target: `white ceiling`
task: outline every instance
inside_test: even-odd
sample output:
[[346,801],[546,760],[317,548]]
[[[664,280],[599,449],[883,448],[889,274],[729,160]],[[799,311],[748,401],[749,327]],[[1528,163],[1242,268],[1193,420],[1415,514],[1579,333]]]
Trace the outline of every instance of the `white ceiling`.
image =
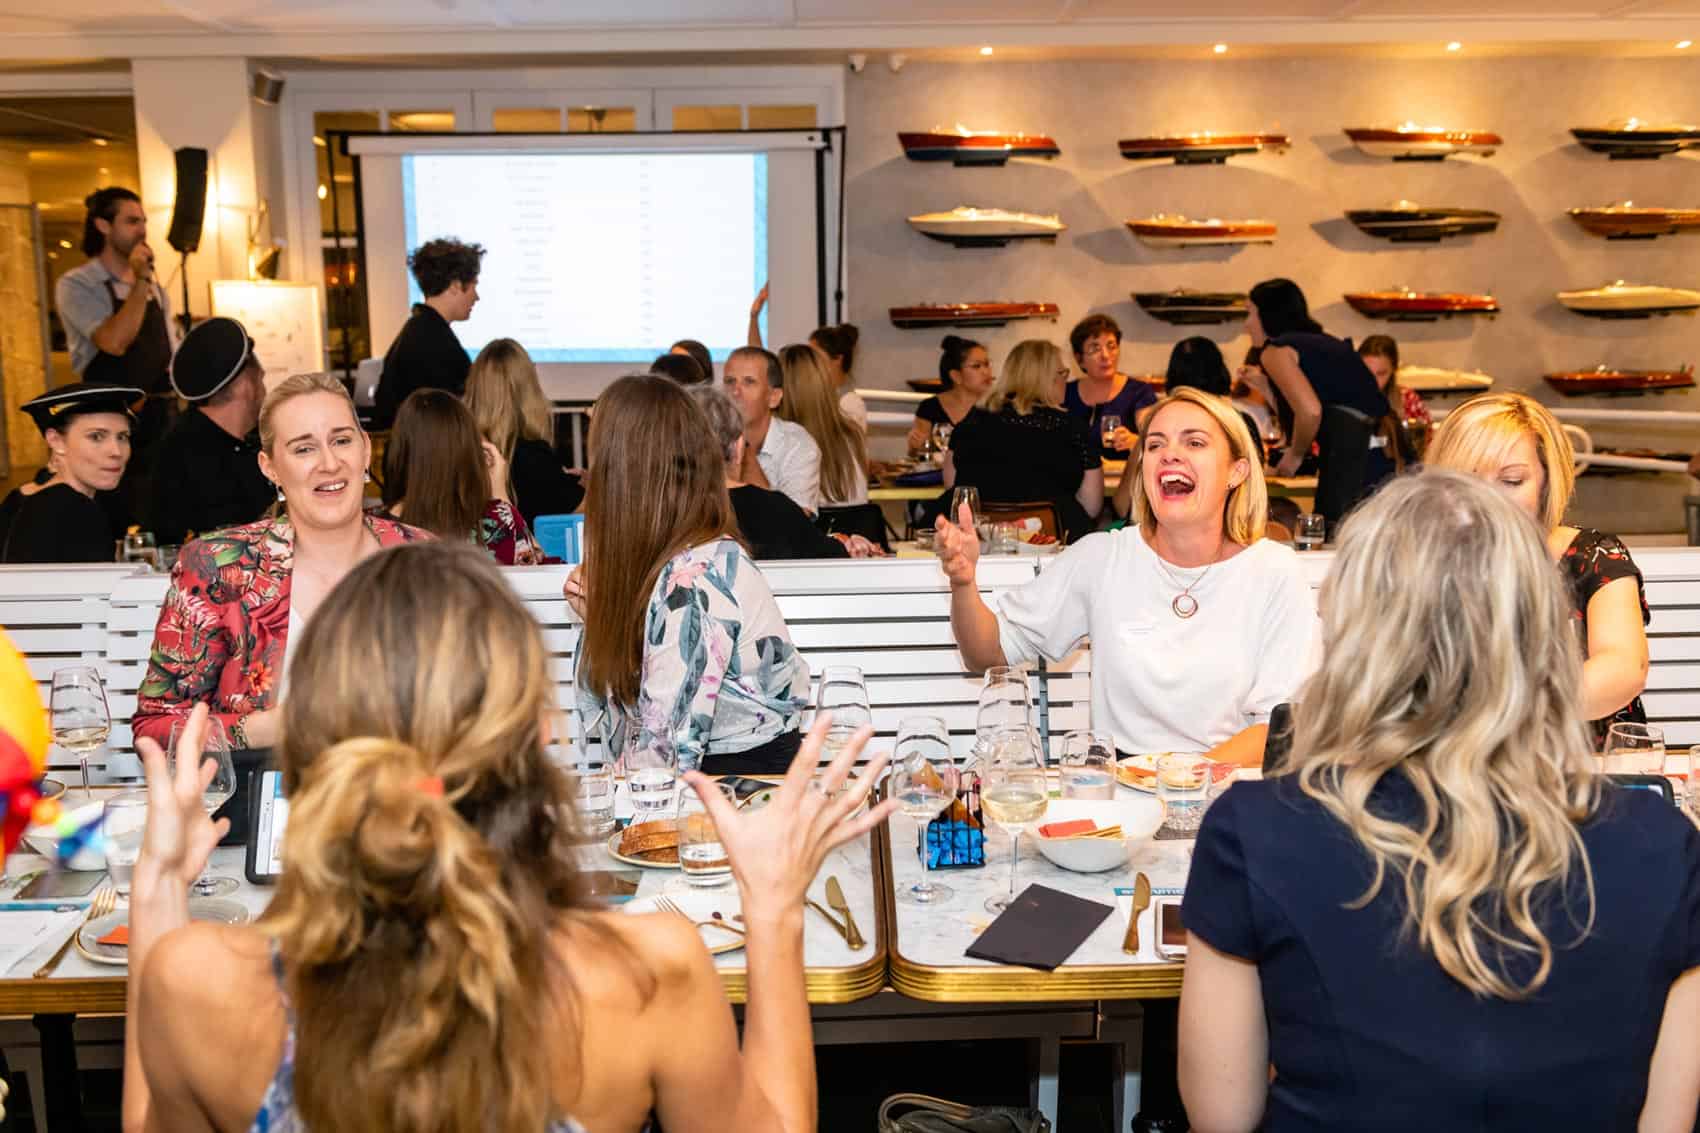
[[1481,44],[1660,44],[1700,35],[1700,0],[622,0],[116,0],[0,0],[0,58],[22,60],[157,57],[178,54],[318,58],[473,53],[566,54],[949,49],[988,43],[1013,49],[1089,49],[1196,44],[1225,40],[1247,45],[1409,44],[1462,39]]

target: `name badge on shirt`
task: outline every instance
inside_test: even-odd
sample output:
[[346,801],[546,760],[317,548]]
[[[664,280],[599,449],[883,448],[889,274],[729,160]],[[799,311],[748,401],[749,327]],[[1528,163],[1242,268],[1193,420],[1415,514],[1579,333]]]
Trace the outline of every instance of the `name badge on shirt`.
[[1148,619],[1135,619],[1121,622],[1117,630],[1124,641],[1133,642],[1154,632],[1156,627],[1154,622]]

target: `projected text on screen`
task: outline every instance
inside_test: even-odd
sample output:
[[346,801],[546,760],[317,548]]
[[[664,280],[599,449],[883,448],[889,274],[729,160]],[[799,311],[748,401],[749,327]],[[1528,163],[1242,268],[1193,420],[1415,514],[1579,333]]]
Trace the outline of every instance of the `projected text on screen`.
[[[407,248],[446,235],[485,246],[477,306],[468,322],[453,324],[461,343],[474,353],[494,337],[514,337],[540,362],[647,363],[679,338],[698,338],[719,359],[744,342],[750,301],[767,279],[767,158],[765,154],[409,154],[402,163]],[[410,281],[414,302],[422,297]]]

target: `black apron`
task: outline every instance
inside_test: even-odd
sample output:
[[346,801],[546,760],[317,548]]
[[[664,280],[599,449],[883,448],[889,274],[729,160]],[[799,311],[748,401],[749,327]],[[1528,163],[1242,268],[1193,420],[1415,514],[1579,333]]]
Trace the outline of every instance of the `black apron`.
[[[98,350],[82,374],[84,381],[105,381],[142,389],[147,396],[132,431],[132,454],[118,489],[102,501],[115,530],[121,533],[145,511],[151,467],[150,447],[166,434],[178,414],[177,399],[168,379],[173,350],[163,310],[151,288],[141,327],[131,345],[123,355],[114,355]],[[116,313],[121,304],[110,277],[102,280]]]

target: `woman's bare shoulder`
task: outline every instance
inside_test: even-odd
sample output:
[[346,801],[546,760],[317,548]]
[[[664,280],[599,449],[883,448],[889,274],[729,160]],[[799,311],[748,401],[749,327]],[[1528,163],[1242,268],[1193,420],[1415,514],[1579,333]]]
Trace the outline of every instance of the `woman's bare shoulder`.
[[575,914],[565,919],[556,935],[557,951],[579,988],[599,998],[643,1003],[671,1000],[685,991],[693,981],[712,974],[712,964],[695,929],[685,919],[667,914],[631,914],[611,911]]

